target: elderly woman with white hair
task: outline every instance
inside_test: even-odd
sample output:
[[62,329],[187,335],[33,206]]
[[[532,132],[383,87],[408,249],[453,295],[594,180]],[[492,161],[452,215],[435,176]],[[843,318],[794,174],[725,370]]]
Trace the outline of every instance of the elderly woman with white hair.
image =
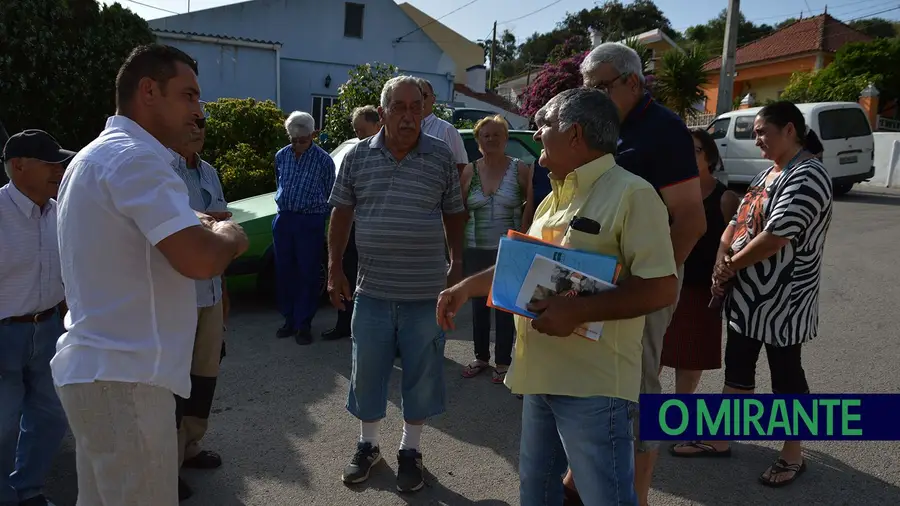
[[311,323],[318,307],[321,263],[325,242],[326,221],[331,208],[328,201],[336,176],[335,165],[329,154],[312,142],[316,132],[314,118],[309,113],[294,111],[284,122],[290,143],[275,154],[276,189],[275,198],[278,211],[273,221],[273,245],[277,278],[277,294],[279,309],[285,319],[284,324],[276,333],[277,338],[294,337],[298,344],[304,345],[312,343]]

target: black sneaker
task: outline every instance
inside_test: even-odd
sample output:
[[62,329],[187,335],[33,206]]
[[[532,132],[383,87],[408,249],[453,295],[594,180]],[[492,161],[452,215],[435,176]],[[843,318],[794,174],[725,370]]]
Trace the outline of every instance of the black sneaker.
[[286,323],[276,331],[276,337],[281,339],[282,338],[287,338],[296,335],[296,330],[291,328],[291,326]]
[[407,450],[400,450],[397,457],[398,461],[397,484],[397,488],[399,492],[414,492],[420,490],[424,485],[422,454],[412,448]]
[[308,345],[313,342],[313,338],[311,333],[309,329],[305,329],[297,332],[295,336],[295,340],[298,345]]
[[323,340],[328,341],[336,340],[352,336],[349,329],[342,329],[336,327],[322,333]]
[[19,506],[54,506],[54,504],[48,500],[45,496],[41,494],[19,502]]
[[342,481],[346,484],[356,484],[361,483],[367,480],[369,476],[371,468],[379,462],[382,458],[379,447],[373,447],[371,443],[365,442],[358,442],[357,449],[349,464],[345,468],[342,475]]
[[193,490],[184,482],[182,478],[178,477],[178,489],[179,501],[183,501],[190,498],[193,494]]

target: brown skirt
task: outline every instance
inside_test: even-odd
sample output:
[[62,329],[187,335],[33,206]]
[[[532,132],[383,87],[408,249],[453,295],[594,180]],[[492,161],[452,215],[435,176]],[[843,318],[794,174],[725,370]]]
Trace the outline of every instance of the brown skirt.
[[721,309],[712,309],[708,307],[711,296],[709,287],[698,285],[685,285],[682,290],[678,304],[671,323],[665,335],[661,361],[662,366],[678,369],[699,370],[712,370],[721,368],[723,324],[721,317]]

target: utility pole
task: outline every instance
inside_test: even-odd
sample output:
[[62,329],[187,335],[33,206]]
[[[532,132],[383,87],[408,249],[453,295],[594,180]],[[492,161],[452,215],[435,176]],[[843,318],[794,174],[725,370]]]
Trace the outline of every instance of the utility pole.
[[496,33],[497,27],[497,22],[495,21],[493,25],[493,30],[490,53],[490,70],[489,81],[486,88],[489,90],[493,89],[493,80],[495,64]]
[[717,106],[716,114],[721,114],[732,110],[733,106],[733,95],[735,72],[735,57],[737,41],[737,34],[740,16],[740,0],[729,0],[727,11],[726,23],[719,83]]

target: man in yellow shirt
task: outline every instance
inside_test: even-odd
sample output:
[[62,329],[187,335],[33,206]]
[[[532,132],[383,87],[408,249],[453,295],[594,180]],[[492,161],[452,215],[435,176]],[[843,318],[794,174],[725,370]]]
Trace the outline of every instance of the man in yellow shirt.
[[[520,452],[520,499],[522,506],[563,503],[563,487],[560,478],[570,462],[584,504],[638,504],[634,489],[633,431],[630,417],[640,391],[643,316],[673,303],[677,295],[676,270],[665,205],[649,183],[618,166],[613,158],[619,133],[618,111],[612,101],[601,91],[585,88],[563,91],[538,112],[535,138],[544,145],[539,163],[550,171],[553,191],[538,207],[529,234],[551,243],[617,257],[622,267],[618,287],[595,295],[573,298],[554,296],[530,307],[541,316],[532,321],[517,316],[517,342],[511,367],[504,383],[515,393],[524,395]],[[443,291],[438,301],[437,316],[443,328],[453,328],[452,319],[468,298],[486,296],[493,280],[492,268]],[[572,334],[579,325],[596,321],[606,322],[598,342]],[[573,229],[570,224],[575,217],[596,222],[595,233]]]

